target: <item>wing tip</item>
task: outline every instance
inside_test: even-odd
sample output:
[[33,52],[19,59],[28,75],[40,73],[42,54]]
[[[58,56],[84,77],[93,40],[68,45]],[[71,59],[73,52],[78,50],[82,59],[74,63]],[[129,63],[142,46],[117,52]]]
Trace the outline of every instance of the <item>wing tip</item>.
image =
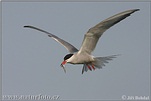
[[134,12],[139,11],[141,10],[139,9],[133,9],[132,11]]
[[140,11],[140,9],[134,9],[134,11]]
[[26,25],[22,27],[26,28],[33,28],[33,26],[28,25]]
[[26,25],[24,26],[22,27],[29,27]]

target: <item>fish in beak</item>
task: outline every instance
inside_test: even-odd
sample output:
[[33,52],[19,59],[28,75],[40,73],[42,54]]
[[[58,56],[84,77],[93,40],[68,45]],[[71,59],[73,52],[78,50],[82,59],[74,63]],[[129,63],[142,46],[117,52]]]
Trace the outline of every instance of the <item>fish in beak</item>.
[[65,59],[61,64],[60,66],[63,67],[65,73],[66,73],[65,66],[64,66],[67,62]]

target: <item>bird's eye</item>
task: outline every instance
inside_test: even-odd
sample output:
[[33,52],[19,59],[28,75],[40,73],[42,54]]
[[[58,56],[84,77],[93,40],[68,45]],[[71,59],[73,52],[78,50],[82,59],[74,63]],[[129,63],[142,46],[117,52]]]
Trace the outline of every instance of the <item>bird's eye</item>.
[[66,60],[70,58],[73,54],[67,54],[64,58],[64,60]]

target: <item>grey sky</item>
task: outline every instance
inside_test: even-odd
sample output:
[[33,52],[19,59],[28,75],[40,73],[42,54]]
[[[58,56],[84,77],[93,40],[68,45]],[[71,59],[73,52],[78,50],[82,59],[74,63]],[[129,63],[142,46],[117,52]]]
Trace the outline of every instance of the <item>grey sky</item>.
[[[149,90],[150,58],[150,2],[2,2],[2,74],[2,90],[3,95],[36,95],[40,94],[53,96],[54,95],[60,95],[60,99],[121,99],[122,95],[131,96],[149,96]],[[140,11],[136,12],[127,18],[106,31],[100,39],[94,52],[93,53],[94,56],[105,56],[117,54],[123,54],[112,61],[102,69],[84,73],[83,76],[81,73],[82,65],[75,65],[67,64],[66,67],[67,72],[66,75],[60,65],[64,56],[68,53],[65,48],[46,35],[35,30],[22,28],[25,25],[32,25],[43,29],[54,34],[63,39],[80,48],[84,34],[92,27],[101,21],[119,12],[139,7]]]

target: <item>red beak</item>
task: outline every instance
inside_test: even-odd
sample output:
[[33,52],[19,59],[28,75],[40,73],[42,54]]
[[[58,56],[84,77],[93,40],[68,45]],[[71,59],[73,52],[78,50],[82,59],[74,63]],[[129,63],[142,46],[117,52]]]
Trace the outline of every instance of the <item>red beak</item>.
[[65,65],[67,62],[65,59],[61,64],[61,65]]

